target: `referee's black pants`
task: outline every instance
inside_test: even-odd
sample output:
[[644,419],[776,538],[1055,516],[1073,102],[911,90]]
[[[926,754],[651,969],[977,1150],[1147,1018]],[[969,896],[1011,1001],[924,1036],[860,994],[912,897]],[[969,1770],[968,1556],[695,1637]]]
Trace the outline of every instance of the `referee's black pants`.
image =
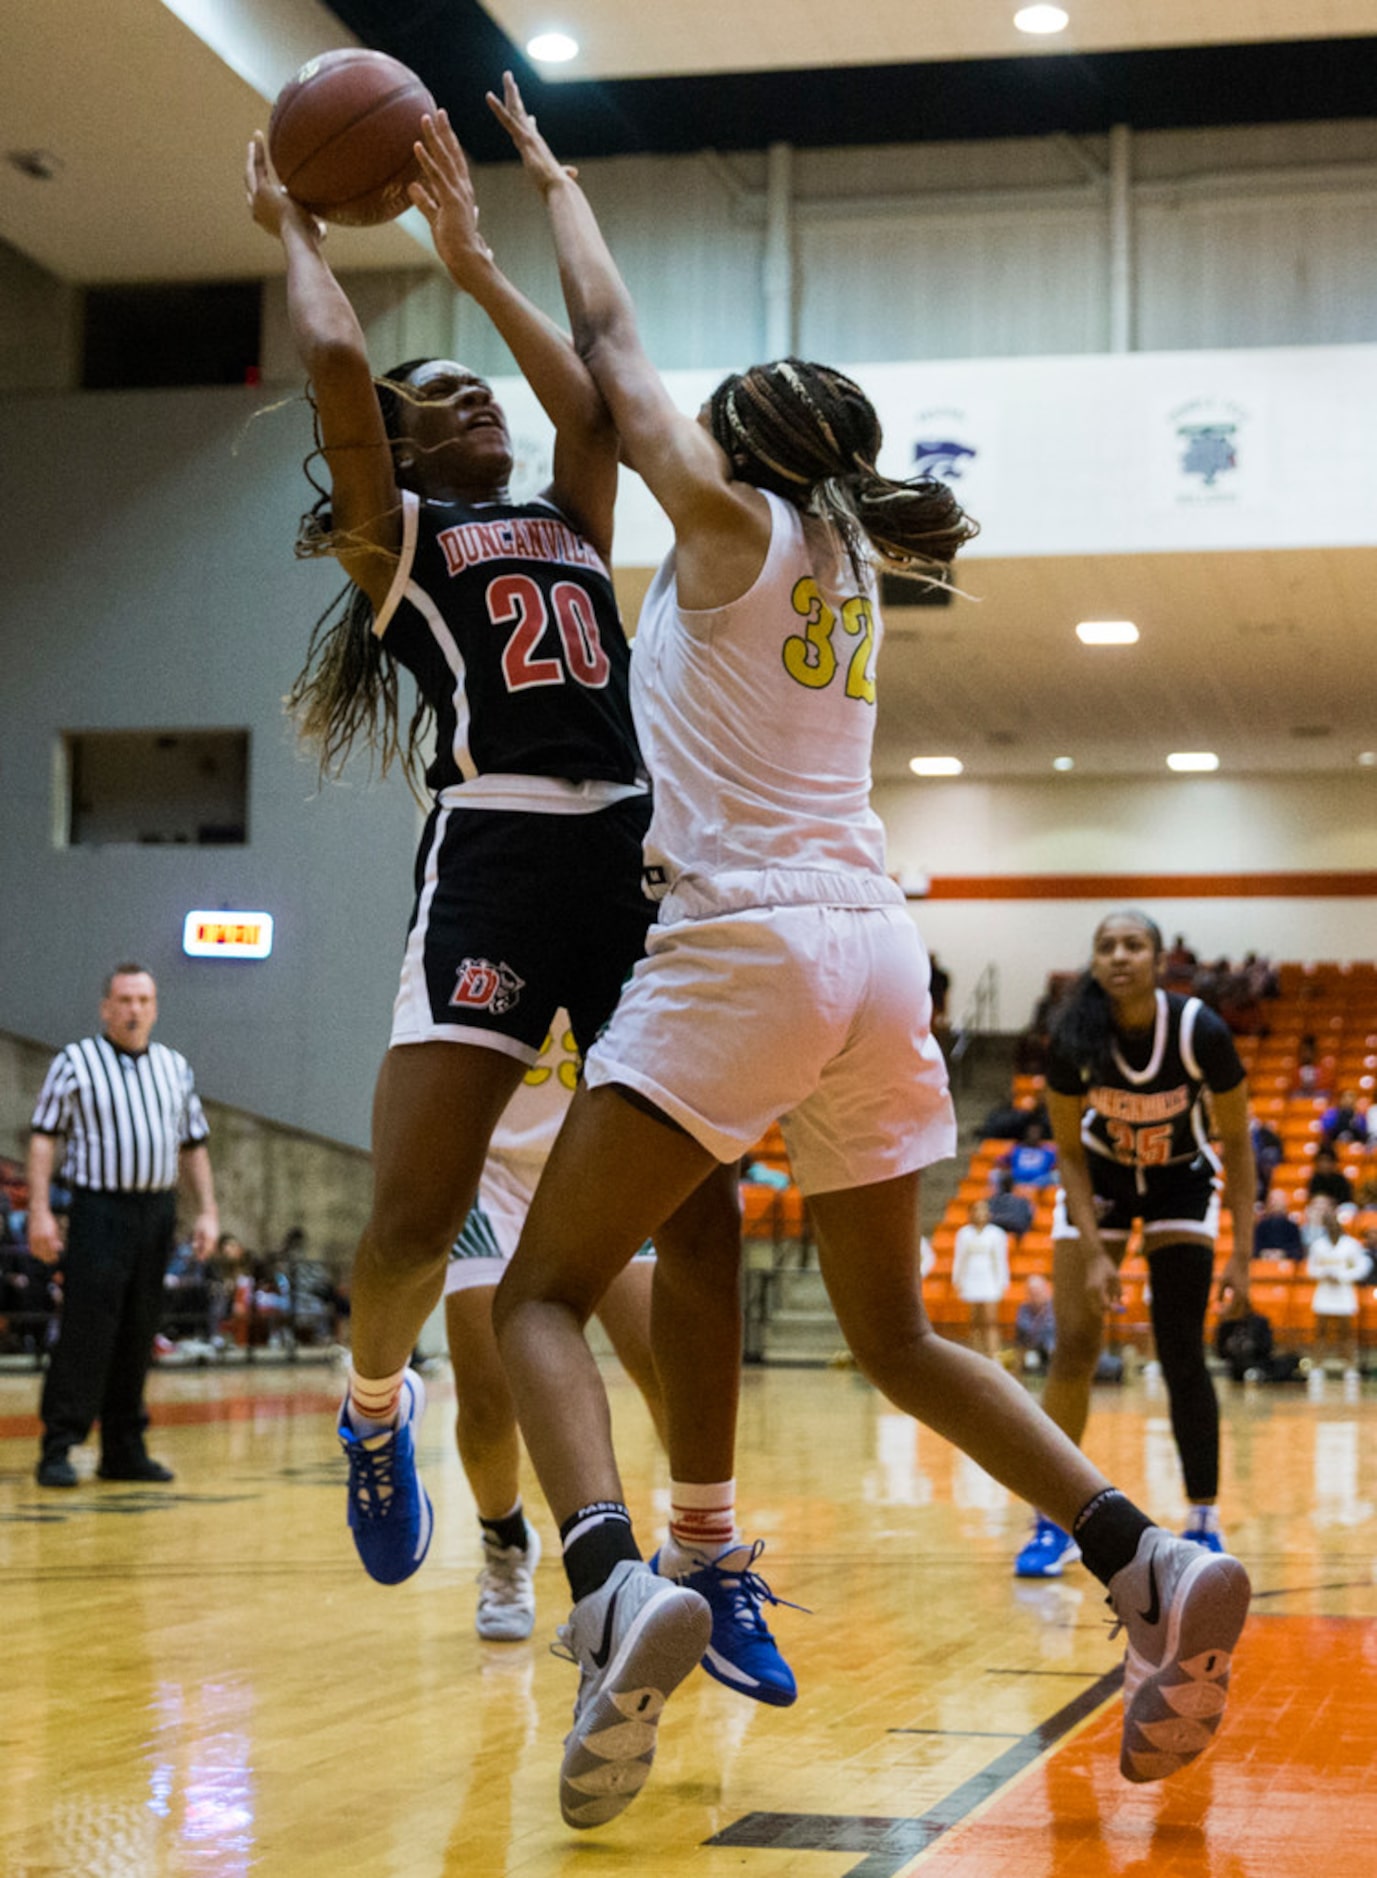
[[103,1461],[116,1465],[131,1463],[144,1454],[144,1385],[163,1308],[164,1276],[174,1242],[176,1205],[174,1192],[127,1193],[75,1190],[63,1263],[63,1295],[59,1336],[50,1360],[40,1405],[44,1457],[56,1457],[85,1440],[97,1418],[101,1425]]

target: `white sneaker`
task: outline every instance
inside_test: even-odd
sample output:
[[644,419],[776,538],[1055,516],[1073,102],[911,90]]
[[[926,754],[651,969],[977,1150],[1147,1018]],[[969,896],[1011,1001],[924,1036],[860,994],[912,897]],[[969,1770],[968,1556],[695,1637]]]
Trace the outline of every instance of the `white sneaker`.
[[539,1534],[527,1523],[527,1546],[503,1548],[495,1544],[485,1532],[483,1540],[484,1562],[478,1578],[479,1591],[475,1625],[478,1636],[491,1641],[517,1641],[529,1638],[534,1627],[536,1604],[533,1575],[543,1553]]
[[1230,1677],[1232,1651],[1244,1626],[1251,1595],[1249,1577],[1239,1560],[1153,1526],[1143,1533],[1134,1559],[1110,1580],[1108,1600],[1127,1636],[1124,1687],[1125,1707],[1120,1767],[1124,1777],[1139,1784],[1164,1779],[1185,1767],[1210,1745],[1222,1719]]
[[567,1624],[559,1629],[556,1652],[568,1656],[580,1669],[580,1684],[561,1768],[560,1801],[564,1822],[577,1829],[608,1823],[629,1805],[648,1778],[655,1751],[657,1725],[666,1699],[702,1658],[711,1637],[712,1617],[708,1603],[698,1593],[654,1573],[643,1561],[621,1560],[602,1588],[577,1602]]

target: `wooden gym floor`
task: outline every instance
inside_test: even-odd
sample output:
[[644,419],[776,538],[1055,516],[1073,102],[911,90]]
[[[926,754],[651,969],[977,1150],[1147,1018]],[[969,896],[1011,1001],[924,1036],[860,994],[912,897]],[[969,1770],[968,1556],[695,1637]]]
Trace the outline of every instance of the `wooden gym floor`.
[[[1256,1587],[1223,1734],[1198,1767],[1162,1787],[1134,1788],[1117,1775],[1119,1654],[1097,1584],[1078,1566],[1059,1582],[1017,1583],[1009,1567],[1027,1521],[1022,1506],[844,1370],[747,1372],[738,1471],[749,1530],[769,1541],[763,1565],[777,1592],[811,1608],[772,1614],[802,1689],[796,1708],[771,1712],[696,1674],[668,1706],[652,1781],[621,1820],[591,1835],[567,1832],[558,1816],[555,1775],[576,1676],[546,1648],[568,1605],[547,1521],[536,1636],[526,1645],[483,1645],[471,1631],[478,1549],[471,1501],[452,1445],[449,1373],[433,1375],[420,1455],[438,1519],[430,1560],[407,1586],[385,1590],[365,1580],[348,1539],[333,1424],[339,1372],[304,1366],[156,1374],[152,1450],[178,1469],[175,1487],[145,1490],[87,1480],[73,1493],[34,1486],[36,1376],[0,1375],[0,1566],[4,1627],[0,1746],[0,1872],[9,1878],[603,1878],[1109,1878],[1283,1878],[1320,1864],[1328,1878],[1377,1874],[1377,1397],[1332,1380],[1323,1392],[1222,1386],[1226,1409],[1224,1514]],[[1099,1393],[1090,1446],[1111,1475],[1169,1523],[1183,1510],[1164,1400],[1145,1380]],[[663,1511],[665,1471],[638,1397],[616,1374],[609,1377],[630,1501],[649,1540]]]

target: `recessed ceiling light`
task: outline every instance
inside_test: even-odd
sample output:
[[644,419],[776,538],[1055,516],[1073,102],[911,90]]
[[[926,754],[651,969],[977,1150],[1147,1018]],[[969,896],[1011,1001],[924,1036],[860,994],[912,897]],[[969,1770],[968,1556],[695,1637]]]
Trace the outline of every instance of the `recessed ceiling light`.
[[1069,15],[1062,7],[1049,4],[1034,4],[1022,8],[1015,14],[1013,23],[1019,31],[1034,35],[1055,34],[1065,29],[1069,22]]
[[1127,644],[1136,643],[1140,636],[1134,622],[1119,620],[1086,620],[1078,623],[1075,629],[1077,637],[1086,645]]
[[1199,772],[1216,770],[1219,766],[1219,757],[1213,752],[1183,752],[1169,754],[1166,760],[1168,768],[1180,772]]
[[1052,766],[1055,770],[1064,772],[1072,770],[1076,764],[1074,758],[1069,756],[1059,756],[1053,760]]
[[959,758],[948,756],[933,756],[931,757],[917,757],[911,760],[909,766],[912,772],[920,776],[934,777],[941,776],[956,776],[963,772],[963,763]]
[[560,63],[569,61],[577,57],[580,49],[578,42],[569,35],[556,31],[539,34],[527,42],[526,51],[533,60],[545,63]]
[[1357,758],[1358,763],[1363,766],[1372,766],[1377,765],[1377,751],[1365,751],[1360,753]]

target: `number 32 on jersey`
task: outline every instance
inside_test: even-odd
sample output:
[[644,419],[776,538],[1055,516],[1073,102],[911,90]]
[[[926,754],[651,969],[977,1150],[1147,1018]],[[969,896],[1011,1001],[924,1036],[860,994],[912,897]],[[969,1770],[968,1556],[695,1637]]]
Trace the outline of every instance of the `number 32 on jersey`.
[[845,600],[838,615],[827,603],[811,575],[797,581],[790,598],[794,610],[805,621],[803,631],[786,637],[782,651],[784,667],[794,681],[812,690],[827,688],[845,665],[845,696],[875,705],[873,658],[875,643],[874,620],[870,599],[856,594]]

